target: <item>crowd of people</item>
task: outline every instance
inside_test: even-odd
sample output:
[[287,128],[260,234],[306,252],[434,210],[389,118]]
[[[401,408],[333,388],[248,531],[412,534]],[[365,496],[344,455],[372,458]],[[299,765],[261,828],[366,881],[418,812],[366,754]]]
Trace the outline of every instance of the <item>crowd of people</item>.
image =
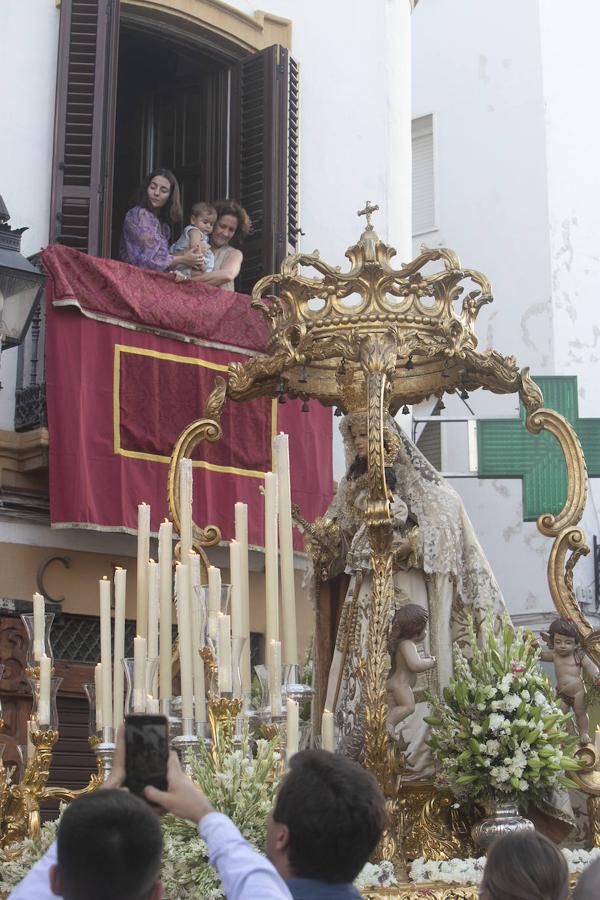
[[[160,875],[163,838],[158,814],[166,813],[194,822],[207,847],[210,861],[221,879],[225,896],[231,900],[343,900],[361,897],[353,882],[381,840],[387,821],[384,798],[373,775],[343,755],[310,749],[294,755],[267,819],[266,857],[251,848],[232,821],[214,810],[207,798],[182,769],[175,753],[171,752],[168,763],[166,792],[150,786],[144,789],[145,800],[122,789],[125,779],[124,734],[119,730],[112,771],[103,789],[74,800],[61,816],[56,841],[9,896],[8,900],[49,900],[56,895],[67,900],[159,900],[164,896]],[[568,868],[561,851],[539,832],[502,836],[490,848],[479,893],[480,900],[568,900],[570,893]],[[583,872],[572,896],[573,900],[595,900],[600,894],[600,860]]]
[[244,239],[251,231],[251,220],[246,212],[237,201],[226,199],[213,203],[202,201],[195,202],[190,212],[190,220],[176,241],[172,241],[173,230],[181,224],[183,215],[179,185],[172,172],[161,167],[150,173],[140,186],[135,202],[125,215],[120,245],[120,260],[135,266],[161,272],[171,272],[177,281],[193,280],[233,292],[235,279],[239,274],[243,260],[241,248]]

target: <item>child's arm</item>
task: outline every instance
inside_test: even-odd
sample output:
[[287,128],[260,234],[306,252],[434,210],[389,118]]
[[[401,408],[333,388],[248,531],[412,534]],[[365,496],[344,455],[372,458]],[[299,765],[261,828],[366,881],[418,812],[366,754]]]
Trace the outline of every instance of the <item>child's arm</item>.
[[208,250],[208,243],[203,233],[197,227],[191,227],[188,232],[189,248],[199,252],[200,256],[205,256]]
[[587,655],[588,654],[584,655],[581,663],[582,667],[597,683],[600,678],[600,670],[591,658]]
[[550,649],[540,649],[540,659],[544,661],[550,661],[550,662],[554,661],[554,651]]
[[407,640],[401,642],[399,646],[404,660],[405,666],[408,670],[414,673],[418,673],[426,671],[434,667],[436,662],[435,657],[428,657],[422,658],[419,654],[415,645],[412,641]]

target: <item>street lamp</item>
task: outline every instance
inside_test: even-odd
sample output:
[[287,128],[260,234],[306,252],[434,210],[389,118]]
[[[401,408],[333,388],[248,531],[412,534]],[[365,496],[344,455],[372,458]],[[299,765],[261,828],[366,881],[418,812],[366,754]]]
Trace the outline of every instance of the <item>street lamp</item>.
[[37,297],[45,282],[45,276],[20,253],[21,237],[26,228],[12,229],[8,224],[10,215],[0,195],[0,350],[17,346],[22,342],[28,330]]

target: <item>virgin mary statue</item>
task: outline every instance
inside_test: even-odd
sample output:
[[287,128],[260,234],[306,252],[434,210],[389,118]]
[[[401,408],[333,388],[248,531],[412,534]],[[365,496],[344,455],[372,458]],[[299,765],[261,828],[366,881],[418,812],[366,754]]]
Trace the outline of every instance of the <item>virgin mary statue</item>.
[[[422,640],[421,653],[436,658],[419,677],[414,689],[414,711],[403,715],[391,733],[405,752],[406,776],[424,780],[435,774],[433,761],[427,743],[425,688],[439,693],[452,675],[452,646],[468,641],[467,617],[470,612],[477,627],[488,611],[499,617],[505,609],[501,593],[458,495],[388,415],[384,424],[386,474],[394,529],[393,546],[394,611],[410,603],[424,608],[429,629],[416,640]],[[346,472],[324,517],[315,523],[313,534],[311,583],[317,607],[317,683],[322,705],[334,712],[340,736],[340,751],[359,760],[363,743],[365,713],[361,687],[365,665],[372,579],[368,533],[365,518],[367,499],[367,414],[356,413],[346,416],[341,424],[346,456]]]

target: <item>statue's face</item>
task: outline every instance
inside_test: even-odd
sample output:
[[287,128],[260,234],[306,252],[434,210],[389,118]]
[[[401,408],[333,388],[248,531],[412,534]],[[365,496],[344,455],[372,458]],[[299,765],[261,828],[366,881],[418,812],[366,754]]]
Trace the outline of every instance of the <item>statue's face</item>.
[[571,656],[574,652],[577,645],[576,639],[572,637],[556,633],[553,638],[553,649],[558,656],[565,657]]
[[351,427],[351,433],[355,449],[358,456],[362,457],[366,457],[368,453],[368,436],[366,423],[362,424],[357,423]]

